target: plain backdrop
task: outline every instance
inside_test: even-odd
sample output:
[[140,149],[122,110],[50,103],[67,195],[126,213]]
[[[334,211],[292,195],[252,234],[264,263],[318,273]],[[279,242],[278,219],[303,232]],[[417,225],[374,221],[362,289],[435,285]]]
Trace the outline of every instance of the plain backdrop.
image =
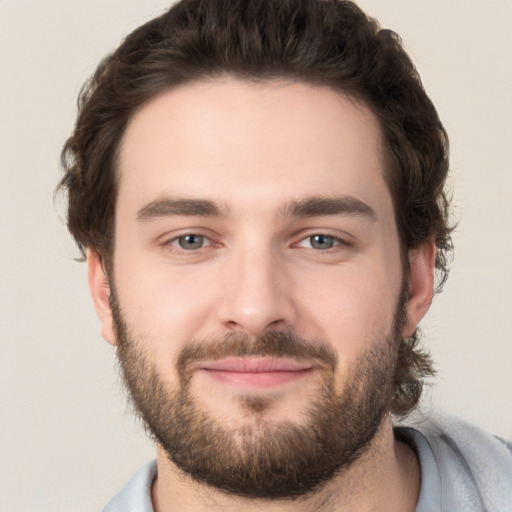
[[[100,509],[142,463],[153,456],[153,449],[130,412],[119,382],[114,350],[101,339],[97,320],[89,298],[85,265],[72,260],[78,254],[62,222],[62,201],[54,206],[52,194],[60,175],[58,164],[60,149],[74,124],[76,98],[83,81],[91,74],[100,58],[116,46],[124,35],[149,18],[162,12],[170,3],[163,0],[0,0],[0,245],[0,322],[1,342],[0,365],[0,511],[13,512],[87,512]],[[402,36],[451,137],[452,179],[458,226],[455,236],[456,253],[453,269],[444,292],[436,298],[423,327],[438,370],[437,382],[426,398],[424,408],[447,410],[512,440],[512,337],[509,326],[512,315],[512,97],[512,0],[426,0],[362,0],[359,5]]]

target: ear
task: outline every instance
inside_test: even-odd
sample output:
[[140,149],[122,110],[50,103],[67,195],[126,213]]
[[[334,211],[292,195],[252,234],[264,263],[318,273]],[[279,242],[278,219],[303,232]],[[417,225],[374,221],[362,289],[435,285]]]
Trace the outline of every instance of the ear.
[[429,309],[432,301],[434,288],[434,276],[436,252],[436,247],[434,241],[429,241],[414,249],[410,250],[408,255],[409,261],[409,276],[408,301],[406,307],[407,319],[403,331],[403,337],[412,337],[417,328],[417,326]]
[[109,343],[113,345],[117,344],[113,323],[112,312],[110,306],[110,287],[108,279],[103,267],[101,259],[98,253],[88,249],[88,278],[90,290],[95,308],[101,323],[101,333],[104,339]]

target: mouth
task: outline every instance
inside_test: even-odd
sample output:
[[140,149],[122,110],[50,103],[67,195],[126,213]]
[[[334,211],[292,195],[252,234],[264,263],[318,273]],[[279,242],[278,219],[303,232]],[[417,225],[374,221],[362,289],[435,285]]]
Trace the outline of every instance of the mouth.
[[297,361],[292,359],[282,358],[256,357],[235,357],[212,361],[202,362],[196,369],[217,382],[238,388],[251,389],[265,389],[284,385],[302,378],[311,373],[315,367],[310,363]]

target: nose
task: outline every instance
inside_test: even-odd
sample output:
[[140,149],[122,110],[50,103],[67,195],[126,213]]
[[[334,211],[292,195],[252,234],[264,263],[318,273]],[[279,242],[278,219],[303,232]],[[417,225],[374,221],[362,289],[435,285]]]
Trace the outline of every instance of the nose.
[[226,263],[229,276],[225,281],[222,292],[222,298],[218,309],[221,321],[225,328],[234,331],[242,331],[251,336],[258,336],[272,330],[291,328],[297,320],[297,313],[293,298],[293,289],[291,280],[287,274],[285,266],[278,254],[273,254],[270,249],[257,250],[241,250]]

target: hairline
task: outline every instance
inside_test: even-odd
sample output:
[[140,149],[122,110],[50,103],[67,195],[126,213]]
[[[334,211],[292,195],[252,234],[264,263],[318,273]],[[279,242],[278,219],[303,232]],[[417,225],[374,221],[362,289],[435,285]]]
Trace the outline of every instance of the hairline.
[[397,204],[398,198],[393,186],[393,173],[397,172],[392,151],[386,139],[385,128],[375,106],[364,95],[327,81],[305,76],[301,77],[295,76],[290,72],[275,73],[267,75],[247,72],[222,70],[216,73],[210,72],[205,72],[199,77],[183,79],[156,91],[138,105],[134,107],[127,117],[122,132],[115,144],[114,154],[112,160],[112,168],[114,183],[113,211],[108,230],[105,238],[106,242],[103,248],[86,247],[95,251],[107,264],[108,271],[113,271],[113,259],[115,250],[117,202],[121,178],[121,152],[129,126],[137,114],[149,104],[166,94],[178,89],[199,84],[221,82],[230,79],[251,84],[285,86],[296,84],[301,84],[321,89],[326,88],[334,92],[351,103],[356,108],[365,107],[373,116],[377,122],[379,137],[377,145],[382,164],[382,175],[391,198],[395,225],[398,234],[401,263],[405,271],[408,266],[407,248],[405,239],[400,231]]

